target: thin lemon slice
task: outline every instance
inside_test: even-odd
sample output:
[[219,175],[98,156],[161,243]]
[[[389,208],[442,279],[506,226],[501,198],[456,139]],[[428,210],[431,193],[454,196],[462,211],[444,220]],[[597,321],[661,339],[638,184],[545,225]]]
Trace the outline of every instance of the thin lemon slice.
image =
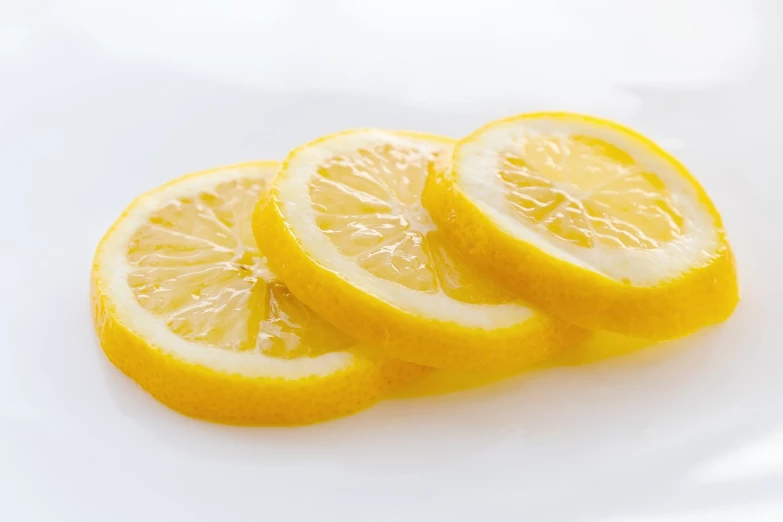
[[506,287],[550,313],[587,328],[655,339],[678,337],[727,318],[736,306],[738,294],[734,261],[719,214],[701,186],[679,162],[645,137],[614,123],[580,115],[560,113],[522,115],[489,124],[457,143],[446,168],[438,169],[428,181],[424,203],[436,221],[473,264],[494,275]]
[[361,130],[330,135],[291,151],[276,179],[268,199],[259,203],[254,219],[255,235],[271,266],[299,299],[339,328],[365,340],[384,344],[394,357],[434,367],[480,370],[504,368],[537,360],[583,338],[585,331],[527,308],[508,290],[472,270],[433,223],[420,201],[429,165],[437,155],[453,145],[451,139],[414,133]]
[[253,208],[280,164],[272,162],[261,162],[221,168],[183,177],[137,198],[107,233],[96,251],[92,275],[92,299],[95,325],[102,348],[111,361],[158,400],[183,414],[216,422],[236,424],[300,424],[324,420],[351,413],[373,404],[392,388],[427,372],[424,368],[373,353],[326,322],[297,300],[269,269],[256,246],[250,226]]

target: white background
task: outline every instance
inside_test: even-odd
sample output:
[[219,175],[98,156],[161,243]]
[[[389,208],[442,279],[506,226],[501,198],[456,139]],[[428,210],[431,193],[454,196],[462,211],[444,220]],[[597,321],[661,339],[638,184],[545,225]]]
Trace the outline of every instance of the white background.
[[[783,335],[781,331],[781,163],[783,104],[783,7],[775,0],[542,1],[345,1],[0,0],[0,271],[0,521],[314,520],[325,521],[692,521],[783,520]],[[541,371],[461,393],[423,399],[390,401],[345,420],[299,429],[238,429],[188,420],[157,404],[106,362],[96,343],[89,316],[88,280],[91,257],[99,237],[134,196],[182,173],[245,160],[282,158],[289,148],[328,132],[361,125],[413,129],[459,136],[490,119],[526,110],[572,109],[612,118],[640,129],[679,156],[703,182],[723,214],[739,262],[742,302],[730,322],[692,337],[598,364]]]

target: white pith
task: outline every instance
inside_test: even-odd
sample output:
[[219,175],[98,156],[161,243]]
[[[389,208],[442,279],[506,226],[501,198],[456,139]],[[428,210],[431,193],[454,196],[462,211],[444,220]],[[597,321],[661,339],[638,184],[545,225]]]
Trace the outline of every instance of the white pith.
[[128,284],[127,279],[133,268],[127,260],[128,245],[133,235],[150,217],[153,213],[167,203],[180,198],[197,195],[225,182],[241,179],[260,179],[271,180],[280,165],[271,162],[228,167],[186,178],[142,196],[132,204],[105,239],[96,255],[98,284],[108,297],[110,306],[118,321],[135,334],[144,339],[153,347],[182,361],[203,366],[223,373],[238,374],[247,377],[260,377],[294,379],[331,374],[354,364],[355,356],[348,351],[332,352],[315,357],[288,359],[273,357],[258,352],[224,350],[185,340],[177,335],[168,327],[163,318],[148,311],[140,305]]
[[[720,245],[720,238],[710,211],[699,200],[696,188],[678,172],[677,168],[648,145],[632,136],[618,131],[610,126],[588,121],[542,117],[501,122],[478,132],[455,148],[452,167],[457,185],[468,199],[506,234],[532,245],[549,255],[617,281],[624,281],[636,286],[650,286],[672,278],[706,262],[715,254]],[[585,135],[601,139],[625,151],[642,167],[657,174],[670,192],[674,203],[684,218],[683,235],[656,248],[612,248],[601,245],[591,248],[585,248],[560,240],[553,235],[533,229],[519,218],[505,202],[507,189],[497,174],[504,152],[514,150],[521,139],[541,135]]]

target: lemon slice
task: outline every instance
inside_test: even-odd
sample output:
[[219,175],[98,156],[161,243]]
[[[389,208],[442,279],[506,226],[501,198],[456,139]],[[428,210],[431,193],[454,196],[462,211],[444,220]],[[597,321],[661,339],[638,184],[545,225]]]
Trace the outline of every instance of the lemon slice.
[[109,230],[96,251],[92,275],[92,302],[96,329],[107,358],[161,402],[186,415],[222,423],[241,424],[296,424],[320,421],[354,412],[375,403],[385,392],[426,372],[422,367],[375,354],[324,321],[295,298],[268,267],[258,250],[250,227],[253,208],[280,164],[269,161],[228,167],[182,177],[138,198]]
[[422,134],[360,129],[327,136],[292,151],[278,174],[268,199],[258,204],[253,227],[270,264],[297,297],[336,326],[364,340],[383,344],[394,357],[434,367],[479,370],[505,368],[539,359],[582,338],[585,331],[527,308],[508,290],[472,270],[433,223],[420,201],[430,162],[453,145],[450,139]]
[[719,214],[702,187],[677,160],[641,135],[611,122],[574,114],[546,113],[524,115],[491,123],[457,143],[446,167],[437,171],[428,181],[424,203],[438,224],[474,264],[494,274],[507,287],[544,310],[583,327],[654,339],[678,337],[727,318],[737,304],[738,294],[734,261]]

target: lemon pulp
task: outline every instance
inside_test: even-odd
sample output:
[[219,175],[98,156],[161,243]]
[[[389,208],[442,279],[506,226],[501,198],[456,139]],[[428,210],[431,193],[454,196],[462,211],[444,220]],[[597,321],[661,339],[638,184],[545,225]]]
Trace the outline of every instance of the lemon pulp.
[[627,247],[649,249],[681,237],[683,230],[683,217],[661,179],[653,172],[647,172],[628,154],[612,144],[594,137],[580,136],[539,136],[521,138],[514,149],[505,151],[497,174],[508,188],[507,203],[530,225],[542,231],[547,231],[560,239],[585,248],[592,248],[598,245],[619,248]]
[[151,215],[132,237],[127,252],[128,262],[133,268],[128,277],[128,284],[142,307],[163,319],[171,330],[184,339],[227,350],[252,350],[269,356],[285,358],[311,357],[350,347],[355,341],[330,325],[297,300],[269,269],[253,238],[251,219],[254,206],[264,190],[264,181],[259,179],[240,179],[226,182],[194,197],[182,197],[168,203]]
[[421,198],[432,154],[419,150],[407,149],[402,146],[381,145],[359,149],[347,154],[332,156],[322,163],[309,185],[309,192],[316,214],[316,224],[343,255],[351,258],[363,269],[378,278],[399,284],[413,290],[430,294],[443,293],[455,300],[471,303],[495,304],[512,302],[515,296],[490,279],[478,275],[453,248],[433,223],[428,213],[422,206]]

